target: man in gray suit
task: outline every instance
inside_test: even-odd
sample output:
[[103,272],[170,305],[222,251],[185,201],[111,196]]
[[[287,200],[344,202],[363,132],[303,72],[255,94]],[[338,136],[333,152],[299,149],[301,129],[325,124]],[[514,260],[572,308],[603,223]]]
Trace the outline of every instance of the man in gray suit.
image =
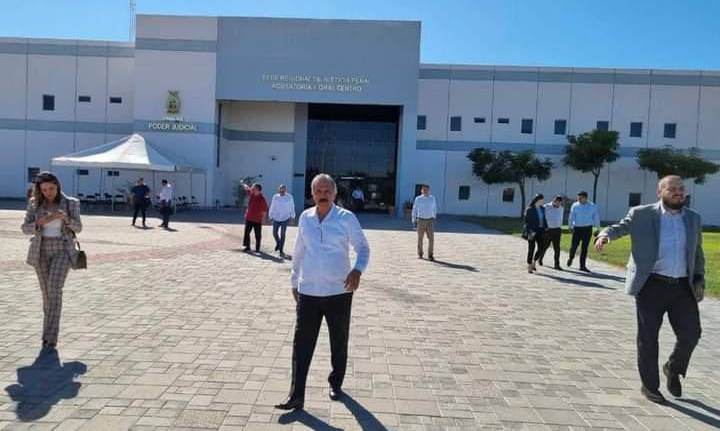
[[633,207],[620,222],[604,229],[598,236],[594,246],[599,252],[611,241],[630,234],[632,243],[626,278],[626,293],[635,296],[638,325],[637,343],[638,353],[638,367],[642,383],[641,393],[649,400],[658,403],[667,402],[659,390],[660,384],[658,365],[658,334],[666,312],[677,339],[673,352],[663,367],[667,388],[674,397],[681,397],[680,375],[685,377],[691,355],[700,338],[701,332],[698,304],[704,297],[704,269],[705,261],[702,246],[702,225],[700,215],[689,208],[685,208],[686,192],[683,180],[677,176],[666,176],[659,181],[657,189],[659,201],[654,204]]

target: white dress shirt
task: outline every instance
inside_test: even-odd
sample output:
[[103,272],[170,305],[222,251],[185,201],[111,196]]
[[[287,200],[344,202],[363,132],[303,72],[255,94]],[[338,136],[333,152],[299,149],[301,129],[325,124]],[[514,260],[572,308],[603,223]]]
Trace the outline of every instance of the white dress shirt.
[[589,201],[584,204],[577,202],[573,203],[571,207],[568,224],[570,228],[591,226],[600,227],[600,223],[599,214],[596,205]]
[[664,276],[676,278],[687,277],[686,234],[686,230],[683,212],[681,211],[675,214],[668,211],[661,204],[661,210],[658,255],[652,272]]
[[545,216],[547,223],[547,227],[551,229],[558,228],[562,226],[564,210],[563,206],[556,207],[551,203],[544,204]]
[[298,222],[298,232],[295,243],[291,279],[292,287],[304,295],[325,297],[345,293],[345,281],[351,270],[349,247],[352,246],[357,256],[354,269],[365,273],[369,260],[369,245],[356,216],[348,210],[332,205],[331,210],[320,223],[315,206],[306,210],[300,215]]
[[162,188],[160,192],[160,199],[161,201],[165,201],[172,202],[173,192],[172,187],[169,183],[162,187]]
[[421,194],[415,198],[413,205],[412,212],[412,222],[415,223],[418,218],[425,219],[436,219],[436,202],[435,197],[431,195],[425,196]]
[[272,197],[272,199],[268,215],[271,220],[282,222],[295,218],[295,205],[293,196],[286,192],[284,196],[278,193]]

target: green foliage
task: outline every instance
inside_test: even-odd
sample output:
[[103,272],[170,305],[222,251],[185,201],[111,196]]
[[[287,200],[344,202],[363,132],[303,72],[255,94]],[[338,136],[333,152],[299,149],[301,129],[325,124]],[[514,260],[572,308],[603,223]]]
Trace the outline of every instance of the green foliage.
[[658,179],[668,175],[677,175],[685,179],[694,178],[695,184],[701,184],[705,182],[706,176],[717,173],[720,169],[720,165],[704,159],[697,148],[692,148],[687,151],[679,149],[675,149],[671,146],[667,146],[663,148],[651,148],[643,149],[638,151],[637,163],[641,169],[656,173]]
[[568,143],[564,148],[565,155],[562,162],[567,166],[584,173],[590,172],[594,175],[593,194],[593,201],[596,201],[597,191],[597,184],[600,173],[606,163],[612,163],[620,157],[618,150],[619,146],[618,139],[618,132],[614,131],[606,131],[596,129],[577,136],[572,135],[568,136]]

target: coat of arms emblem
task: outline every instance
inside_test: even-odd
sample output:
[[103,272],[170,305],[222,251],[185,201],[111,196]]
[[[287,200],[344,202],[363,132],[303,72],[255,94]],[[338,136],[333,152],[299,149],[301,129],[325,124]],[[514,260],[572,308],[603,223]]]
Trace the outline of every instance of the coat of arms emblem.
[[166,101],[166,111],[168,115],[173,115],[175,116],[180,114],[180,104],[179,91],[175,91],[169,90]]

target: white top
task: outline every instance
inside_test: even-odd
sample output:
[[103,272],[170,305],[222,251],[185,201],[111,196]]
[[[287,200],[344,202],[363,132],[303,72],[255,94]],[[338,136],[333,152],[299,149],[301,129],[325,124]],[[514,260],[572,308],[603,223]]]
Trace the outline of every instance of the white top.
[[351,270],[349,247],[352,246],[357,256],[354,269],[365,273],[369,260],[369,245],[356,216],[348,210],[332,205],[331,209],[321,223],[314,207],[305,210],[300,216],[298,222],[298,231],[295,243],[291,276],[292,287],[305,295],[325,297],[345,293],[345,281]]
[[584,204],[577,202],[573,203],[571,207],[568,224],[570,228],[591,226],[600,227],[600,223],[599,214],[596,205],[589,201]]
[[162,187],[159,197],[160,196],[160,201],[172,201],[173,193],[172,187],[169,183]]
[[544,204],[545,213],[545,217],[547,222],[548,228],[561,228],[563,220],[564,208],[562,205],[558,207],[553,206],[551,202]]
[[271,220],[283,222],[284,221],[295,218],[295,205],[293,197],[288,192],[284,196],[277,193],[272,198],[268,216]]
[[435,197],[431,195],[425,196],[421,194],[415,198],[413,205],[412,212],[412,222],[415,223],[418,218],[427,219],[432,219],[436,218],[436,202]]
[[686,234],[686,230],[683,212],[681,211],[675,214],[668,211],[661,204],[661,219],[658,255],[652,272],[664,276],[676,278],[687,277]]
[[42,237],[50,237],[57,238],[62,236],[62,229],[63,223],[61,219],[56,219],[42,226]]
[[364,200],[364,194],[362,190],[360,189],[356,189],[352,192],[352,196],[354,199],[363,200]]

